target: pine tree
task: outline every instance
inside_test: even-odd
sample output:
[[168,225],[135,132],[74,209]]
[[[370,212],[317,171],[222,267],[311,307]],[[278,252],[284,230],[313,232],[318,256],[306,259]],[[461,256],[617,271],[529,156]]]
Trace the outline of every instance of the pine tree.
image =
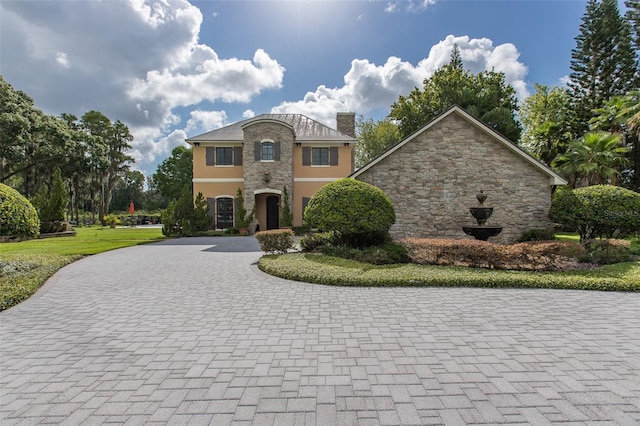
[[626,13],[626,18],[630,25],[635,42],[635,47],[637,51],[640,51],[640,0],[628,0],[624,2],[628,9]]
[[625,94],[637,84],[637,71],[636,52],[632,46],[631,29],[629,24],[620,14],[616,0],[589,0],[583,17],[579,35],[575,38],[576,46],[572,51],[571,72],[569,85],[574,104],[572,109],[575,116],[575,133],[582,134],[587,130],[589,120],[594,117],[594,110],[602,108],[605,102],[614,96]]

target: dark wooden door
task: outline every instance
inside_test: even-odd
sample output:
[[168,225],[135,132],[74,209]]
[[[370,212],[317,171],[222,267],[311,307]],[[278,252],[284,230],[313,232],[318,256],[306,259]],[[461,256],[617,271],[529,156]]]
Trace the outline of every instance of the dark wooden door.
[[274,229],[279,229],[279,196],[271,195],[267,197],[267,224],[266,230]]

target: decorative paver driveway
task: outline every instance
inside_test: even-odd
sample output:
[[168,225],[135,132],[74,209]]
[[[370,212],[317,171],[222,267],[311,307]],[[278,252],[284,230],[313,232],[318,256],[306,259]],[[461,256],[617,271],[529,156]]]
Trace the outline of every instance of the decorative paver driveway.
[[640,424],[640,294],[575,291],[449,288],[343,288],[293,282],[266,276],[254,266],[260,255],[254,238],[193,238],[118,250],[86,258],[61,270],[31,299],[0,314],[1,373],[0,424],[43,423],[92,424],[105,422],[175,424],[346,424],[581,423],[599,422],[634,425]]

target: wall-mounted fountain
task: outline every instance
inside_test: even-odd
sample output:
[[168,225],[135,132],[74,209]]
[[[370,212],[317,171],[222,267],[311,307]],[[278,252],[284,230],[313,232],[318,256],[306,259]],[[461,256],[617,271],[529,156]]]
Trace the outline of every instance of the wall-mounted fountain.
[[484,207],[484,202],[488,196],[481,190],[476,196],[479,203],[477,207],[470,207],[469,210],[471,214],[477,221],[477,225],[463,226],[462,228],[465,234],[472,236],[478,240],[487,241],[489,238],[500,234],[503,228],[501,227],[487,226],[486,223],[493,212],[493,207]]

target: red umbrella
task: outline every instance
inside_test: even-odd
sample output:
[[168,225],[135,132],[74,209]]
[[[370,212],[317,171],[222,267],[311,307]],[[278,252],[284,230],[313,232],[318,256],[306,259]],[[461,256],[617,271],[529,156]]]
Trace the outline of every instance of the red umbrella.
[[134,203],[132,202],[130,202],[129,211],[130,214],[133,215],[135,211]]

